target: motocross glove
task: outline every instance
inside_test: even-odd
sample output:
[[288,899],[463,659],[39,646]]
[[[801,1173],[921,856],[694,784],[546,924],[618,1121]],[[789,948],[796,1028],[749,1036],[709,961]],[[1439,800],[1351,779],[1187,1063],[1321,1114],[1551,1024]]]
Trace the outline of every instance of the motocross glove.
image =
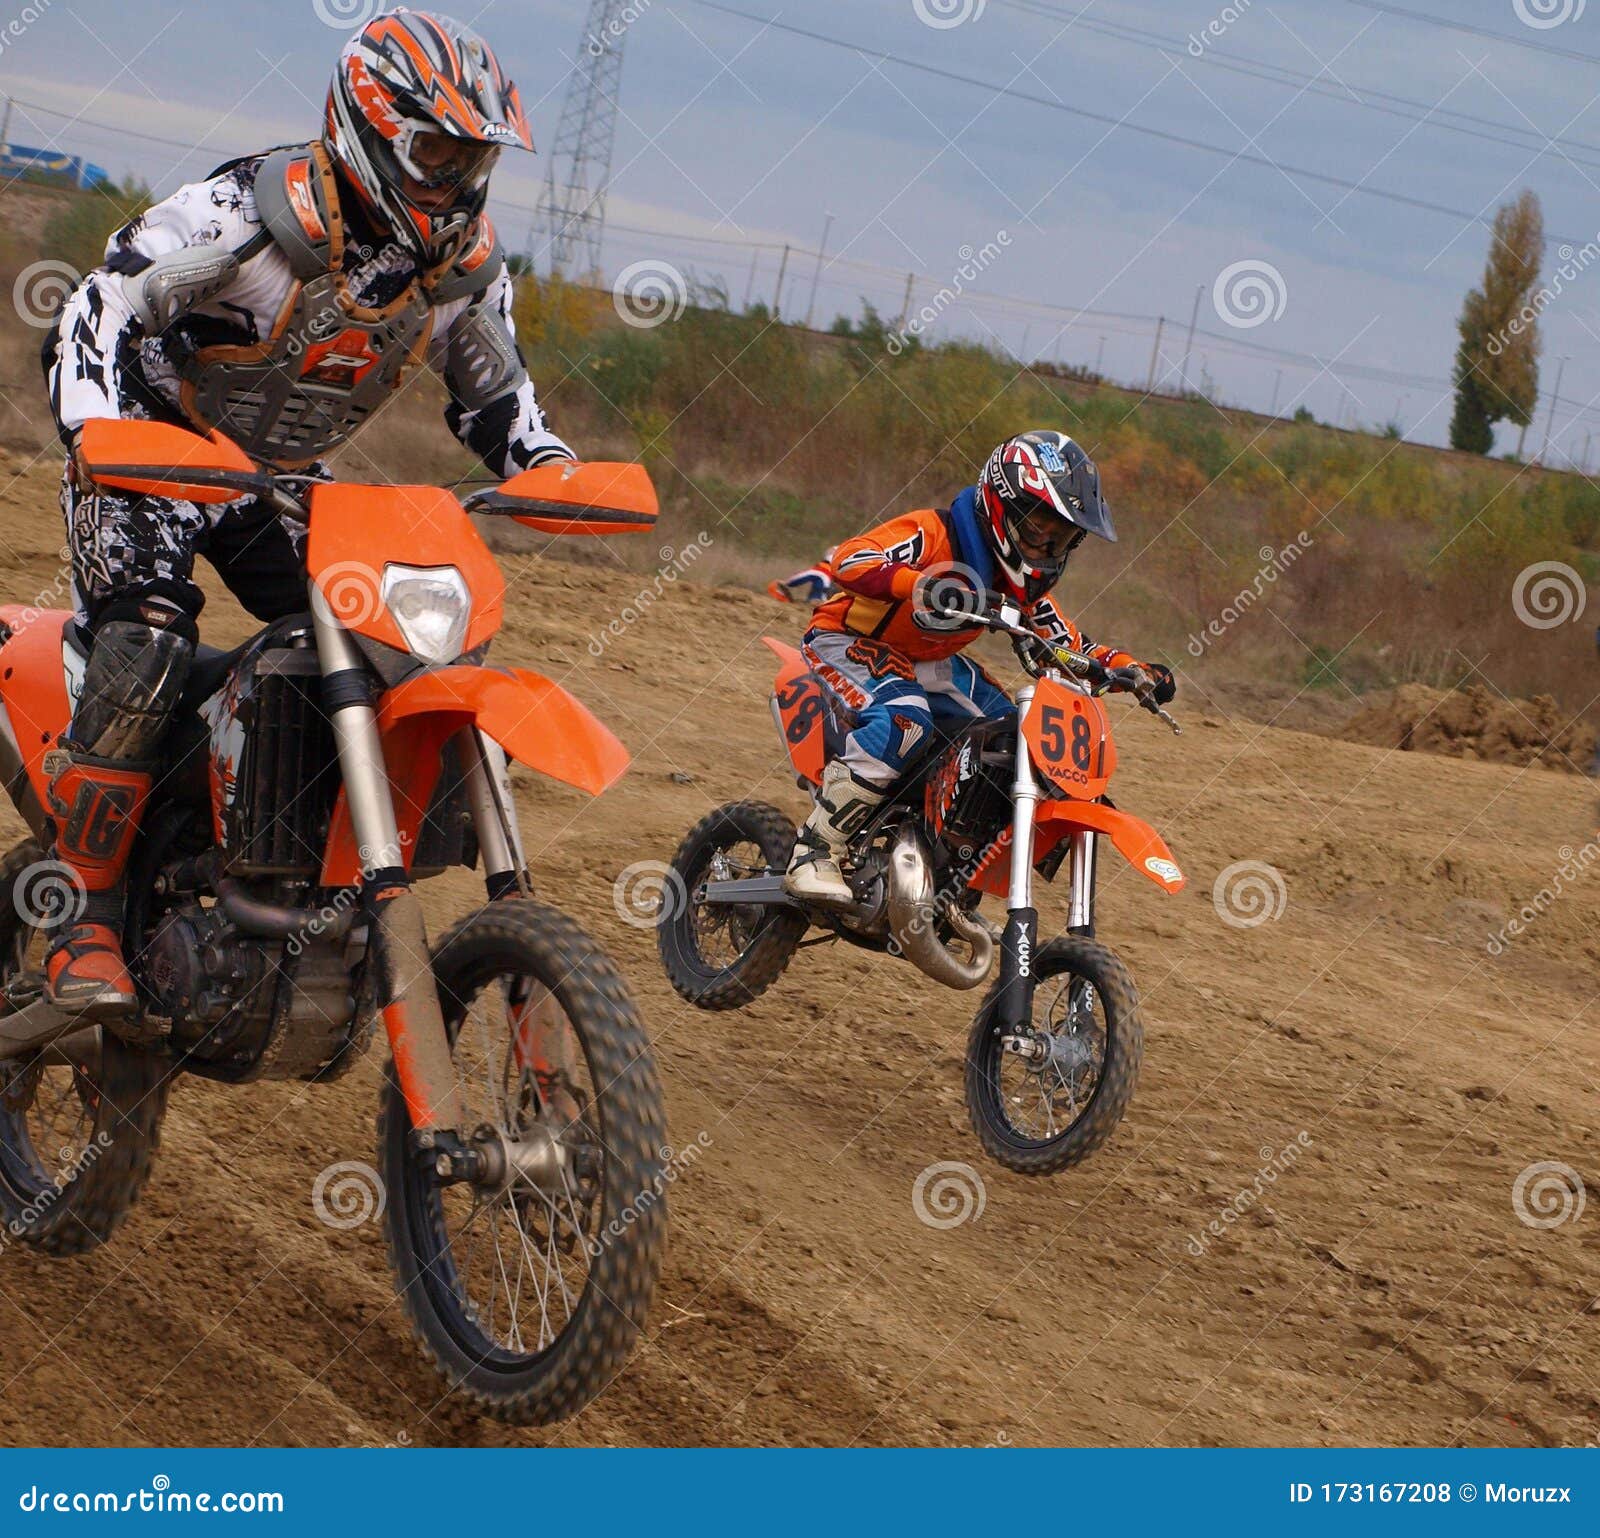
[[975,576],[962,567],[951,565],[927,571],[918,577],[912,595],[912,618],[919,628],[935,632],[959,630],[973,618],[985,613],[998,601],[996,596],[982,587]]

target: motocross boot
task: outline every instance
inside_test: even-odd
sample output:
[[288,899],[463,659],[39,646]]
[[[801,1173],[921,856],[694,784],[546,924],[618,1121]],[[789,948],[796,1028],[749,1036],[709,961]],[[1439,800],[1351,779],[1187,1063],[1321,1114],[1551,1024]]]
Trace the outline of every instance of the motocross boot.
[[858,781],[841,759],[826,764],[812,813],[799,831],[791,861],[784,878],[784,891],[798,900],[840,907],[850,906],[856,898],[839,864],[848,854],[850,836],[884,800],[885,792]]
[[138,998],[120,948],[127,864],[150,795],[154,757],[186,679],[194,648],[182,634],[148,625],[113,620],[102,626],[95,639],[71,730],[47,756],[48,806],[57,831],[51,857],[62,869],[62,904],[51,917],[46,967],[46,998],[59,1008],[95,1019],[131,1009]]

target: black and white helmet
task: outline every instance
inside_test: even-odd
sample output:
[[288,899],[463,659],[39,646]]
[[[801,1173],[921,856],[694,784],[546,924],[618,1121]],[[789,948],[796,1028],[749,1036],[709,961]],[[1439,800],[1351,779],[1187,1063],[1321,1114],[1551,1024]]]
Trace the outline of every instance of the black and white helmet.
[[1037,429],[1011,438],[997,447],[987,461],[979,481],[980,518],[1006,590],[1019,602],[1031,603],[1046,593],[1059,577],[1073,548],[1090,532],[1109,541],[1117,540],[1110,513],[1101,493],[1097,468],[1079,444],[1063,433]]
[[519,93],[482,37],[452,19],[401,8],[375,16],[346,44],[329,88],[324,136],[331,153],[367,205],[426,268],[454,259],[467,245],[486,203],[489,175],[501,147],[533,148]]

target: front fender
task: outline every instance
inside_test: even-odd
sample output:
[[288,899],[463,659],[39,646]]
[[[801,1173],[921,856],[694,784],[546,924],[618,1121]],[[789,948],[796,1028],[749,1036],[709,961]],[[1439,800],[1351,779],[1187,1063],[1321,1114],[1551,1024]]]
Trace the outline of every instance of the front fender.
[[[1041,802],[1036,811],[1035,860],[1042,860],[1074,831],[1091,831],[1106,835],[1134,868],[1172,894],[1182,890],[1187,882],[1161,836],[1147,823],[1106,803],[1066,798]],[[993,895],[1003,895],[1009,886],[1009,835],[995,853],[975,874],[972,884]]]
[[[416,675],[384,693],[376,712],[406,864],[409,868],[419,829],[436,788],[446,741],[465,727],[477,726],[516,760],[548,776],[597,796],[622,776],[631,760],[625,747],[592,713],[559,685],[530,670],[455,665]],[[332,819],[322,876],[325,886],[346,886],[359,880],[362,862],[349,821],[345,792],[341,788]]]

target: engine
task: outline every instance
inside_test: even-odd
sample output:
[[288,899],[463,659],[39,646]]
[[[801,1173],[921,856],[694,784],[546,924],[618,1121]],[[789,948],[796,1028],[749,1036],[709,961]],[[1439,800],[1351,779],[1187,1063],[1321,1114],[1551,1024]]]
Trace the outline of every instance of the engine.
[[153,1012],[172,1021],[171,1046],[185,1054],[190,1071],[232,1083],[258,1079],[327,1078],[354,1063],[371,1032],[372,1012],[358,1008],[344,936],[306,934],[288,942],[243,934],[218,907],[190,903],[168,912],[158,922],[143,953],[144,977],[156,999]]
[[264,941],[246,939],[217,909],[205,909],[196,904],[168,913],[159,923],[144,953],[145,973],[162,1013],[198,1038],[235,1017],[233,1025],[270,1018],[276,994],[277,969]]

